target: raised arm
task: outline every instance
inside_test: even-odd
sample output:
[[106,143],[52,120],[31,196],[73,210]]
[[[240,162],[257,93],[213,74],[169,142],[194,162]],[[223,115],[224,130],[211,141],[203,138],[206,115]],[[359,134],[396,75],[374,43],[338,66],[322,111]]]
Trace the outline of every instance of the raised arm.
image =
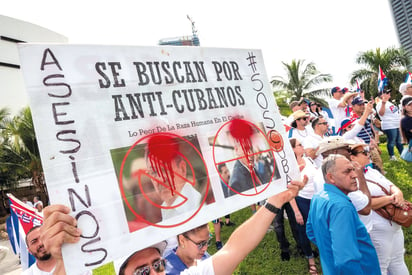
[[[212,256],[213,265],[216,275],[227,274],[232,274],[240,262],[258,245],[265,235],[269,226],[273,220],[276,214],[272,212],[265,207],[261,207],[254,215],[235,230],[224,247]],[[41,237],[46,249],[50,251],[57,261],[57,266],[54,274],[64,275],[66,274],[63,263],[61,249],[63,243],[75,243],[79,241],[81,232],[76,226],[77,222],[74,218],[69,215],[70,209],[63,205],[52,205],[45,208],[44,213],[45,220],[41,230]],[[287,190],[268,198],[267,202],[280,209],[284,204],[294,198],[307,181],[307,177],[305,175],[304,182],[292,181]]]
[[[241,261],[258,245],[265,235],[276,214],[272,212],[265,207],[261,207],[255,214],[241,225],[233,232],[228,241],[222,249],[212,256],[214,270],[216,275],[227,275],[232,274]],[[283,205],[285,203],[293,199],[304,184],[300,182],[293,182],[289,185],[287,190],[268,198],[267,202],[280,209]],[[305,182],[307,182],[307,177],[305,177]]]
[[79,241],[81,232],[77,227],[77,223],[76,219],[67,214],[71,211],[69,207],[62,205],[51,205],[44,208],[44,222],[40,229],[41,235],[40,237],[46,249],[50,252],[57,262],[56,268],[53,274],[64,275],[66,274],[63,263],[61,248],[64,243],[75,243]]
[[379,115],[382,116],[385,114],[385,108],[386,104],[390,97],[390,94],[384,94],[386,93],[382,94],[381,99],[382,99],[381,101],[381,105],[378,111]]

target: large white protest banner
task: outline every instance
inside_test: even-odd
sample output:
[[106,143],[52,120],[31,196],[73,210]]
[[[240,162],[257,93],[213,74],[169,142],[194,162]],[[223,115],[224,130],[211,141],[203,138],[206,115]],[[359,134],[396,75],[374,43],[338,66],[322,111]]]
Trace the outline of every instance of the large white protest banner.
[[[63,246],[63,255],[68,274],[77,274],[93,269],[160,241],[266,198],[285,189],[287,184],[299,174],[265,71],[260,50],[229,49],[190,47],[159,47],[21,44],[19,47],[23,72],[28,93],[51,202],[69,205],[82,231],[81,240],[76,244]],[[232,174],[228,181],[220,177],[219,171],[224,164]]]

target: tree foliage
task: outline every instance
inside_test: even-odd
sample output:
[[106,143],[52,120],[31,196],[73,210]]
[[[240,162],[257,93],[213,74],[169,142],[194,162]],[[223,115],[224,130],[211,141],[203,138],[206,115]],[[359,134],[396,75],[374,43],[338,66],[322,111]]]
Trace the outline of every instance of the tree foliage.
[[39,151],[36,138],[30,109],[27,107],[22,109],[18,115],[11,118],[7,110],[1,109],[0,112],[1,141],[0,154],[0,178],[2,186],[10,187],[19,180],[22,179],[30,178],[37,191],[42,193],[47,197],[47,189],[45,184]]
[[274,93],[275,97],[286,97],[292,100],[299,100],[304,97],[312,101],[316,101],[325,104],[324,100],[319,96],[329,94],[329,88],[321,88],[321,85],[332,81],[332,76],[329,74],[322,74],[317,70],[316,65],[312,62],[307,63],[305,60],[297,60],[293,59],[290,64],[282,62],[286,73],[286,77],[278,76],[272,77],[271,83],[274,89]]
[[[378,47],[377,49],[359,53],[356,59],[357,64],[363,65],[363,68],[360,69],[353,72],[350,81],[353,86],[356,82],[357,79],[360,84],[361,89],[365,91],[365,96],[368,98],[377,96],[378,92],[378,79],[379,65],[388,79],[388,88],[392,89],[392,91],[397,91],[400,84],[404,81],[407,71],[406,69],[410,62],[406,52],[402,49],[390,48],[382,50]],[[398,101],[401,96],[399,93],[391,93]]]

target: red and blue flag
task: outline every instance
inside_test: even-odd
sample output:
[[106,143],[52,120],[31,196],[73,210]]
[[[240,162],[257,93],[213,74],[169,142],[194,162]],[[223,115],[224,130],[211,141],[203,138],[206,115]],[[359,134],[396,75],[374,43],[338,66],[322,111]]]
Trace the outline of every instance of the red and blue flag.
[[10,219],[7,223],[7,230],[9,237],[10,242],[14,252],[20,255],[20,259],[22,268],[24,270],[28,268],[35,262],[35,258],[29,253],[27,246],[25,242],[25,238],[27,233],[33,226],[37,226],[43,224],[43,217],[39,215],[36,212],[34,208],[27,205],[10,194],[6,194],[9,198],[9,202],[11,214]]
[[378,82],[378,91],[381,92],[382,92],[387,84],[387,80],[388,81],[386,76],[383,72],[379,64]]
[[407,72],[407,74],[405,78],[405,83],[412,83],[412,76],[411,72]]
[[356,92],[358,93],[362,92],[361,91],[360,85],[357,78],[356,81],[356,86],[357,84]]

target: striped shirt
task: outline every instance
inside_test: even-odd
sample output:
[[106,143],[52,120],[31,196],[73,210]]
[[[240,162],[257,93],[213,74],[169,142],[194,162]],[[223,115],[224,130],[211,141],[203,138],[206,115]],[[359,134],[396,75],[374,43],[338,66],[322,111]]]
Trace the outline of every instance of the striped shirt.
[[[361,138],[366,144],[370,144],[371,140],[372,139],[374,138],[374,134],[372,128],[371,120],[369,119],[367,119],[364,125],[360,131],[357,135],[357,137]],[[358,120],[361,118],[353,112],[351,118],[355,118]]]

